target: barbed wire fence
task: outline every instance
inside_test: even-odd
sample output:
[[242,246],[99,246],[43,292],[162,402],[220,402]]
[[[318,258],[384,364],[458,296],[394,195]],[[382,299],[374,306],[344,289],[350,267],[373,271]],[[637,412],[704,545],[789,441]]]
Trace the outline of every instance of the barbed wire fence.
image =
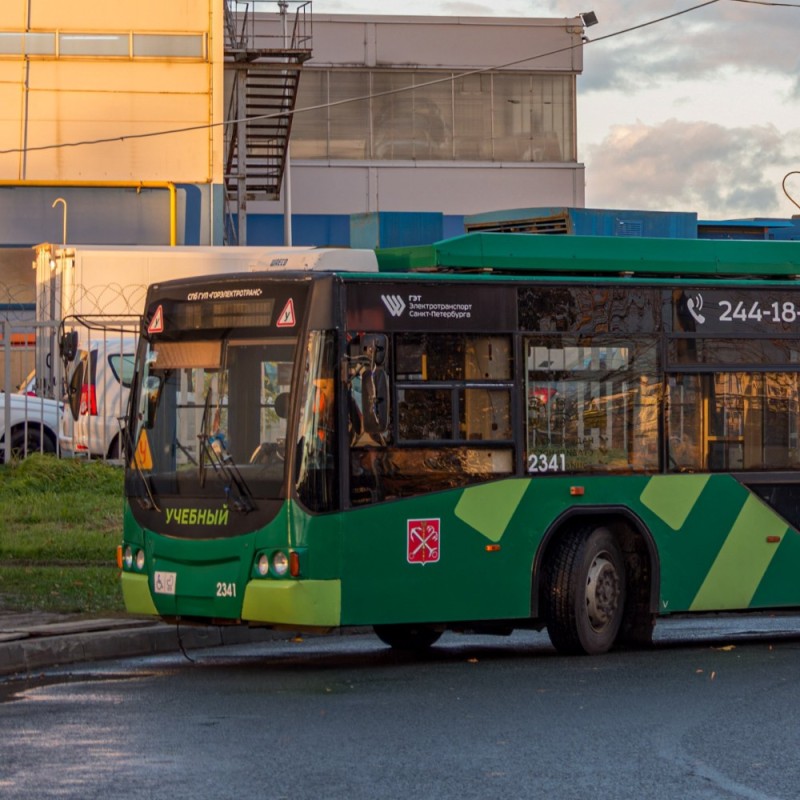
[[31,320],[35,318],[35,290],[33,286],[17,283],[4,283],[0,280],[0,318],[11,321],[26,320]]
[[88,315],[107,316],[111,319],[123,315],[136,315],[141,314],[144,308],[147,290],[147,286],[140,284],[128,284],[110,283],[94,287],[88,287],[82,286],[76,287],[74,294],[63,309],[62,317],[73,315]]

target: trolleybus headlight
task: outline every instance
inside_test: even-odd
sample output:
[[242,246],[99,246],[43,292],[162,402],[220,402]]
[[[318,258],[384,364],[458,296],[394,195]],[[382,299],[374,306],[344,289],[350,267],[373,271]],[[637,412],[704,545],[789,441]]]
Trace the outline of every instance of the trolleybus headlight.
[[256,568],[259,576],[264,577],[268,574],[269,570],[269,560],[267,554],[261,554],[257,561]]
[[286,554],[280,550],[274,553],[272,560],[272,566],[275,574],[282,577],[286,574],[289,568],[289,560]]
[[124,551],[124,564],[126,568],[131,569],[133,562],[133,552],[131,547],[127,546]]
[[142,570],[145,565],[145,555],[144,551],[140,549],[136,554],[136,566],[138,570]]

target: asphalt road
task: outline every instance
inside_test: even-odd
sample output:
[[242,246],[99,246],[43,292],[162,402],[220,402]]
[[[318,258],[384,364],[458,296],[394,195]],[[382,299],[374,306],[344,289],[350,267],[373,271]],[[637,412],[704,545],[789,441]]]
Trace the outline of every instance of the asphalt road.
[[94,798],[408,798],[662,798],[667,799],[796,798],[800,790],[797,709],[800,704],[800,618],[746,618],[661,623],[654,649],[588,658],[558,657],[543,634],[519,633],[505,639],[448,635],[425,657],[397,656],[369,635],[302,639],[202,650],[195,653],[113,661],[48,671],[37,679],[0,683],[0,797],[5,799],[57,797]]

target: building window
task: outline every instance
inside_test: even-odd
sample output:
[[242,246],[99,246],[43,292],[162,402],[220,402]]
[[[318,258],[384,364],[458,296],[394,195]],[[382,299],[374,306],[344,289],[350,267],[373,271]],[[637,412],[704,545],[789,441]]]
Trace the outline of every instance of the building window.
[[146,58],[203,59],[207,58],[205,34],[148,34],[121,32],[93,33],[69,32],[26,33],[0,30],[0,55],[29,56],[85,57],[104,58]]
[[[327,121],[328,137],[328,158],[361,159],[366,156],[369,139],[369,101],[357,101],[321,110],[323,119]],[[338,80],[329,85],[329,102],[331,102],[369,95],[369,76],[362,72],[348,72],[340,75]]]
[[201,34],[189,35],[154,34],[133,34],[133,57],[160,57],[201,59],[205,57],[205,36]]
[[[403,159],[430,160],[453,159],[452,87],[449,82],[430,84],[442,75],[437,73],[376,72],[372,74],[372,92],[377,95],[372,102],[372,138],[371,157],[375,159]],[[401,91],[411,83],[421,86],[412,90]],[[338,80],[336,73],[332,73],[331,82]]]
[[0,55],[55,55],[55,33],[47,33],[0,32]]
[[23,52],[23,33],[14,33],[2,32],[0,35],[0,54],[19,54]]
[[58,40],[59,55],[64,56],[127,57],[129,53],[129,36],[125,34],[111,34],[59,33]]
[[[545,162],[572,162],[576,160],[575,105],[574,76],[533,73],[485,73],[457,78],[453,73],[429,71],[371,70],[306,70],[302,73],[293,130],[293,153],[300,158],[337,158],[379,160],[431,160]],[[353,97],[370,98],[340,105],[335,102]]]

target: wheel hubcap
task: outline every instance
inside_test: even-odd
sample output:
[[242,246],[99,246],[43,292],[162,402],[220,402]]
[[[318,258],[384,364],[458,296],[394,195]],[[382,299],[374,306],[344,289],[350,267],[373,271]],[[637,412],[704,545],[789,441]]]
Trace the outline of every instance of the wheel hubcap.
[[615,566],[608,558],[606,554],[600,553],[593,561],[588,572],[586,588],[586,606],[589,619],[593,628],[598,631],[611,623],[617,610],[620,591],[619,578]]

